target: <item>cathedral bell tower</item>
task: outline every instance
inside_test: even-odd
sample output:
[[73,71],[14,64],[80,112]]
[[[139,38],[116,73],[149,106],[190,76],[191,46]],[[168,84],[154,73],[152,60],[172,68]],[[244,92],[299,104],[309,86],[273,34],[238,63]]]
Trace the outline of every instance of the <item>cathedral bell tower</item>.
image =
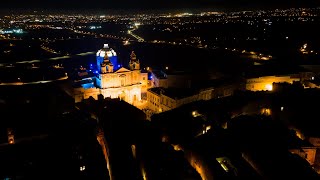
[[114,69],[113,65],[109,59],[108,56],[105,56],[103,62],[101,64],[101,73],[103,74],[108,73],[112,73]]
[[130,60],[129,64],[130,70],[140,70],[140,63],[136,56],[136,55],[133,50],[130,56]]

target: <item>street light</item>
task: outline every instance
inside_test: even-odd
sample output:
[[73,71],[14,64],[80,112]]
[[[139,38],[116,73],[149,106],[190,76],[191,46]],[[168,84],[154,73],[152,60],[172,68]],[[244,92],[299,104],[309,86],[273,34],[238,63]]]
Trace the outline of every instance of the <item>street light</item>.
[[191,113],[193,117],[197,117],[202,115],[196,110],[195,111],[191,111],[193,112]]
[[267,84],[265,87],[267,91],[272,91],[273,89],[273,85],[271,84]]

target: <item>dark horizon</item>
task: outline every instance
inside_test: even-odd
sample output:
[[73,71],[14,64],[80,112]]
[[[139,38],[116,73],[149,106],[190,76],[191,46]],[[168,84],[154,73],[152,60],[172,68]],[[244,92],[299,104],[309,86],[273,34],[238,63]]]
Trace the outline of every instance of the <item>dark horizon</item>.
[[[258,7],[236,8],[210,8],[165,8],[151,9],[135,8],[126,9],[120,8],[107,9],[99,8],[62,8],[56,9],[40,8],[0,8],[0,15],[13,14],[40,14],[38,15],[45,14],[76,14],[99,15],[121,15],[132,14],[130,15],[139,14],[151,14],[174,13],[182,13],[186,12],[190,13],[209,12],[209,11],[214,12],[230,12],[245,11],[268,10],[282,9],[295,8],[312,8],[314,7],[273,7]],[[320,8],[320,6],[316,6],[315,8]]]
[[4,11],[27,10],[35,10],[42,11],[40,10],[59,11],[76,11],[80,10],[95,11],[128,11],[126,10],[135,11],[161,11],[184,10],[189,10],[206,9],[216,11],[244,10],[261,9],[267,9],[299,7],[316,7],[320,6],[320,0],[307,0],[305,1],[293,0],[294,1],[286,0],[279,1],[275,0],[262,0],[258,1],[250,0],[204,0],[200,2],[193,0],[156,0],[152,1],[142,0],[138,0],[134,1],[130,0],[119,0],[115,1],[107,0],[92,0],[88,1],[82,0],[70,0],[66,1],[60,0],[51,1],[31,0],[27,0],[22,2],[19,0],[13,0],[7,1],[1,3],[0,10]]

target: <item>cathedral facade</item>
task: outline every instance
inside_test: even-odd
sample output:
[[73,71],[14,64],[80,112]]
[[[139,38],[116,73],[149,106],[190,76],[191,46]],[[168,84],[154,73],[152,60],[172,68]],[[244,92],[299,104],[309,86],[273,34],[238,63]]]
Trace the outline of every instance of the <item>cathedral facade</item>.
[[93,82],[89,83],[94,83],[94,87],[88,88],[79,87],[75,89],[74,93],[76,102],[79,102],[90,97],[97,99],[100,94],[107,98],[109,97],[113,99],[118,98],[131,104],[137,103],[141,101],[141,97],[142,89],[143,85],[147,83],[148,79],[147,73],[141,73],[140,67],[140,63],[133,51],[130,56],[130,60],[127,68],[122,67],[118,64],[115,51],[105,45],[103,49],[99,50],[97,53],[97,68],[98,74],[93,78]]

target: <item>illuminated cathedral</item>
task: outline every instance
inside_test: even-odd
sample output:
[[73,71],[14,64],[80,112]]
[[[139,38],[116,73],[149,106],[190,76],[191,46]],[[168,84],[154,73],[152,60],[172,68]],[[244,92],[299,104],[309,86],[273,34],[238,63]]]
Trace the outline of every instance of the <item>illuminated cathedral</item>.
[[[75,101],[79,102],[90,97],[97,99],[100,94],[107,98],[109,97],[113,99],[118,98],[131,104],[134,104],[142,100],[141,99],[142,87],[146,84],[148,79],[147,73],[141,73],[139,60],[134,52],[131,53],[128,68],[121,67],[118,63],[117,55],[115,51],[106,44],[105,43],[104,47],[97,52],[96,57],[97,65],[96,63],[98,73],[93,77],[92,76],[92,81],[85,81],[79,86],[74,89],[74,93]],[[88,83],[93,86],[84,86]]]

